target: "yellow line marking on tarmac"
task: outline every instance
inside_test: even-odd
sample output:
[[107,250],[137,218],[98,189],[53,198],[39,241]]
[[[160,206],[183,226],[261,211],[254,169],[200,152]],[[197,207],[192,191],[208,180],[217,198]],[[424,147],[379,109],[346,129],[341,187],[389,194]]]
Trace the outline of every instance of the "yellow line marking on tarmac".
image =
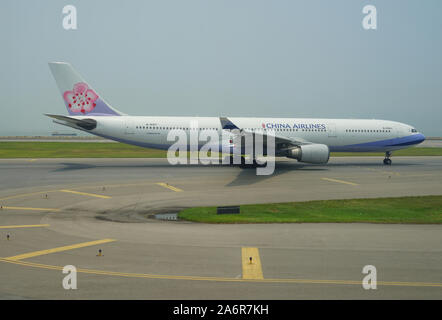
[[98,240],[94,241],[81,243],[77,244],[54,248],[52,249],[43,250],[32,252],[27,253],[14,256],[5,258],[6,260],[15,261],[21,260],[29,258],[48,254],[65,251],[80,248],[96,245],[115,241],[117,241],[113,239],[101,239],[103,240]]
[[110,188],[126,187],[135,186],[147,186],[152,185],[152,182],[148,182],[144,183],[135,183],[117,184],[109,184],[103,183],[102,185],[96,186],[98,185],[88,186],[83,186],[80,188],[85,189],[95,189],[103,187]]
[[39,159],[30,159],[27,161],[32,162],[37,161]]
[[[187,276],[163,275],[145,274],[116,272],[110,271],[77,268],[77,272],[91,274],[112,276],[136,278],[156,279],[175,280],[205,281],[224,282],[244,282],[267,283],[283,283],[306,284],[324,284],[347,285],[355,285],[362,286],[362,280],[337,280],[303,279],[296,279],[292,278],[286,279],[254,279],[211,277]],[[442,283],[414,282],[407,282],[377,281],[377,284],[381,286],[391,286],[414,287],[438,287],[442,288]],[[12,263],[13,264],[30,267],[53,270],[63,270],[63,266],[46,265],[22,261],[11,260],[7,258],[0,258],[0,262]]]
[[242,247],[242,275],[243,279],[264,279],[263,276],[259,252],[258,248]]
[[20,194],[15,195],[6,197],[5,198],[1,198],[0,201],[1,201],[18,198],[29,196],[31,196],[41,194],[45,194],[50,193],[57,192],[57,190],[47,190],[49,191],[44,191],[28,193]]
[[39,208],[25,207],[7,206],[2,206],[2,209],[19,210],[39,211],[54,211],[59,212],[60,210],[61,209],[51,208]]
[[340,180],[328,178],[320,178],[323,180],[333,182],[345,184],[350,185],[357,186],[360,185],[352,182],[351,182]]
[[4,226],[0,226],[0,229],[4,229],[19,228],[26,228],[43,227],[48,227],[51,225],[47,224],[42,224],[38,225],[18,225]]
[[156,183],[156,184],[169,189],[176,192],[182,192],[183,190],[176,187],[170,185],[166,183],[158,182],[160,183]]
[[[116,187],[139,186],[147,186],[152,185],[152,182],[147,182],[145,183],[139,183],[117,184],[108,184],[104,183],[101,185],[95,185],[77,186],[74,188],[92,189],[101,188],[104,186],[107,188],[112,187]],[[18,194],[10,196],[4,198],[0,198],[0,202],[6,200],[26,197],[36,195],[52,193],[57,192],[68,192],[75,193],[71,190],[64,189],[62,190],[51,190],[43,191],[28,193]],[[168,188],[175,188],[177,192],[183,191],[184,190],[169,185],[160,183],[161,186]],[[109,196],[93,194],[96,196],[100,196],[106,198],[113,198]],[[85,193],[85,195],[93,195],[89,193]],[[80,192],[75,191],[76,194]]]
[[111,198],[112,197],[103,195],[88,193],[76,191],[64,189],[58,191],[63,192],[76,194],[88,196],[100,198],[107,199]]

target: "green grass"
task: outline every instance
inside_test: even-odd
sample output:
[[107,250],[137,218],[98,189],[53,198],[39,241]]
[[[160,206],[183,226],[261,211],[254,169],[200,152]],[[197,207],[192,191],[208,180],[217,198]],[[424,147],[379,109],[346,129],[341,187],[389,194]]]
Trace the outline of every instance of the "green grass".
[[[166,158],[167,152],[163,150],[148,149],[120,143],[82,142],[11,142],[0,142],[0,158]],[[411,148],[407,149],[401,150],[393,152],[393,156],[442,156],[442,148]],[[384,156],[384,153],[332,153],[331,157],[348,156]]]
[[162,150],[148,149],[120,143],[83,142],[0,142],[0,158],[166,158],[166,152]]
[[424,196],[420,197],[381,198],[371,199],[332,200],[318,201],[263,204],[240,206],[241,214],[216,214],[216,207],[200,207],[185,209],[179,213],[179,218],[195,222],[216,223],[315,223],[323,222],[332,223],[350,223],[354,222],[375,223],[401,223],[434,224],[442,223],[442,196]]

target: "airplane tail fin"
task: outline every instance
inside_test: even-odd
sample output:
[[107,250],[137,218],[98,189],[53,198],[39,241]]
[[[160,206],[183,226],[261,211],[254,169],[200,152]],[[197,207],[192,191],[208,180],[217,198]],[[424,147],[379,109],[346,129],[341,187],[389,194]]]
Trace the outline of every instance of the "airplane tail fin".
[[60,91],[69,114],[73,116],[78,115],[105,116],[119,116],[124,114],[113,108],[98,95],[96,91],[92,89],[89,85],[72,67],[69,63],[61,62],[50,62],[49,65],[50,69]]

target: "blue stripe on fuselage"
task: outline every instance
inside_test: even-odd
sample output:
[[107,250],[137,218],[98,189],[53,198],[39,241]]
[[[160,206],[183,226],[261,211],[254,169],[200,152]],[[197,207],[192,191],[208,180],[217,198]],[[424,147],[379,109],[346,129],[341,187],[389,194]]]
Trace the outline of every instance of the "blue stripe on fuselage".
[[410,146],[418,144],[425,140],[425,136],[419,133],[415,134],[409,136],[397,138],[376,141],[359,144],[348,145],[342,146],[330,146],[330,151],[357,151],[364,152],[368,151],[385,150],[390,147],[394,149],[402,147]]

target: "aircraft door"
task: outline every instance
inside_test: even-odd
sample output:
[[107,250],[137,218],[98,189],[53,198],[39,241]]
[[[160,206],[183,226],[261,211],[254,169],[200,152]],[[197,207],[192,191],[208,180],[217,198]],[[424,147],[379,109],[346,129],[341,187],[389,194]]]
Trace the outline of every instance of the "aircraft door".
[[124,124],[124,133],[127,135],[131,135],[135,134],[135,130],[134,125],[132,121],[125,121]]
[[327,124],[327,129],[329,139],[330,138],[337,138],[336,124],[334,123],[330,123],[332,124]]

